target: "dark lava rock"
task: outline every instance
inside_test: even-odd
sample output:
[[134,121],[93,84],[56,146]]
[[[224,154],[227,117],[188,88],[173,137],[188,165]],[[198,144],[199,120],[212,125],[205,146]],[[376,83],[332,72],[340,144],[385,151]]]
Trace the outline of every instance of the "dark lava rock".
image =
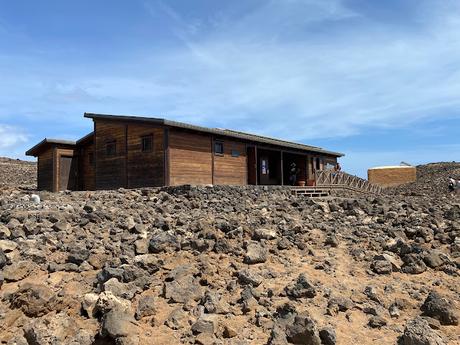
[[0,250],[0,269],[1,269],[7,264],[8,260],[6,256],[2,250]]
[[262,282],[263,281],[263,277],[258,273],[254,271],[246,269],[244,269],[238,272],[238,278],[239,282],[243,285],[251,285],[255,287],[259,286]]
[[340,312],[344,312],[354,307],[354,304],[352,300],[348,298],[344,297],[333,297],[328,300],[327,310],[329,315],[336,315],[340,310]]
[[150,239],[149,244],[149,253],[158,253],[170,251],[174,251],[179,249],[180,245],[176,237],[171,234],[167,232],[160,232],[159,234],[155,235]]
[[391,262],[384,260],[374,260],[371,265],[371,268],[375,273],[380,274],[391,274],[392,272],[392,266]]
[[315,322],[310,317],[308,314],[300,314],[294,317],[294,322],[286,327],[286,338],[288,342],[293,344],[312,345],[321,345],[321,341],[317,327]]
[[320,330],[319,334],[321,341],[322,345],[335,345],[336,343],[336,334],[334,329],[330,327],[327,327]]
[[448,299],[443,297],[439,294],[433,291],[429,293],[429,294],[421,308],[425,315],[432,317],[440,321],[444,325],[458,325],[458,315],[453,302]]
[[399,340],[398,345],[446,345],[446,344],[439,334],[432,330],[429,325],[427,321],[420,317],[417,317],[407,323],[403,334]]
[[214,322],[210,320],[200,318],[193,324],[191,329],[194,334],[198,334],[205,333],[214,334],[215,331],[214,326]]
[[300,274],[295,283],[289,286],[285,287],[285,291],[287,296],[294,299],[303,298],[312,298],[316,296],[316,289],[307,279],[304,273]]
[[424,272],[428,269],[427,268],[423,260],[420,256],[419,254],[407,254],[402,257],[404,264],[401,270],[405,273],[412,274],[419,274]]
[[386,325],[387,325],[387,321],[382,317],[373,315],[375,316],[370,317],[368,324],[371,328],[380,328]]
[[149,316],[151,316],[155,314],[155,298],[152,296],[148,295],[146,296],[142,296],[139,300],[135,315],[136,319],[139,320],[144,317]]

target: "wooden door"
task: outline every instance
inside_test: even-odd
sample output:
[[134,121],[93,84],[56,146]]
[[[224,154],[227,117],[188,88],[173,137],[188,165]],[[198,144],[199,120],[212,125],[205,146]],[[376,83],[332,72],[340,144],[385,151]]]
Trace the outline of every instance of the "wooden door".
[[76,158],[69,156],[60,156],[59,165],[59,191],[66,190],[75,190],[76,184],[76,175],[77,171],[76,166]]
[[248,176],[248,184],[251,185],[256,185],[257,183],[257,171],[256,152],[256,148],[254,147],[248,147],[247,152],[247,158],[248,170],[247,168]]

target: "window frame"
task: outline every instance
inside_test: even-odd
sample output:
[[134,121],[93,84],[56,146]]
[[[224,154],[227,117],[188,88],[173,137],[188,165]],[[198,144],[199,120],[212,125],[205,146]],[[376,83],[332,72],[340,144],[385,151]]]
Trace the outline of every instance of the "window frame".
[[[141,151],[142,153],[146,153],[153,152],[154,140],[153,134],[147,134],[149,135],[145,135],[141,136]],[[150,141],[150,147],[146,149],[144,145],[144,140],[146,140],[149,139]]]
[[241,154],[239,150],[233,149],[231,151],[231,157],[236,158],[240,157]]
[[[117,155],[117,142],[114,138],[113,140],[107,140],[105,144],[105,153],[107,157],[112,157]],[[113,152],[111,152],[108,148],[112,146],[113,148]]]
[[[220,140],[216,140],[215,142],[214,140],[214,145],[213,150],[215,155],[219,156],[223,156],[225,151],[224,150],[224,142]],[[221,147],[221,152],[216,150],[216,145],[220,145]]]

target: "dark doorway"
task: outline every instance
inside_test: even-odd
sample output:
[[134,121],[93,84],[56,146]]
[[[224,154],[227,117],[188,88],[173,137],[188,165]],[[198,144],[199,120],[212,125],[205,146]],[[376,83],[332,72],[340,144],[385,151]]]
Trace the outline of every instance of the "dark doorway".
[[264,150],[258,150],[258,180],[260,185],[281,185],[281,160],[280,151]]
[[60,156],[59,165],[59,191],[66,190],[75,190],[77,177],[77,169],[76,158],[69,156]]
[[256,148],[254,147],[248,147],[247,150],[247,159],[248,169],[247,167],[248,175],[248,184],[251,185],[257,185],[257,165],[256,152]]
[[[307,157],[303,155],[298,155],[289,153],[285,153],[283,159],[283,167],[284,185],[292,185],[294,182],[294,185],[305,185],[308,173],[307,172]],[[294,173],[295,177],[292,181],[291,177]]]

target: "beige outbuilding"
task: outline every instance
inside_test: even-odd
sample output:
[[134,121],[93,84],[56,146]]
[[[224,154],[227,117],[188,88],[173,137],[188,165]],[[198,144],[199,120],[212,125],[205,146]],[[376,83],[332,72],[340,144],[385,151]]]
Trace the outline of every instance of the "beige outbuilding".
[[368,170],[368,182],[379,185],[383,187],[392,187],[416,181],[416,167],[412,166],[384,166],[380,167],[375,167]]

